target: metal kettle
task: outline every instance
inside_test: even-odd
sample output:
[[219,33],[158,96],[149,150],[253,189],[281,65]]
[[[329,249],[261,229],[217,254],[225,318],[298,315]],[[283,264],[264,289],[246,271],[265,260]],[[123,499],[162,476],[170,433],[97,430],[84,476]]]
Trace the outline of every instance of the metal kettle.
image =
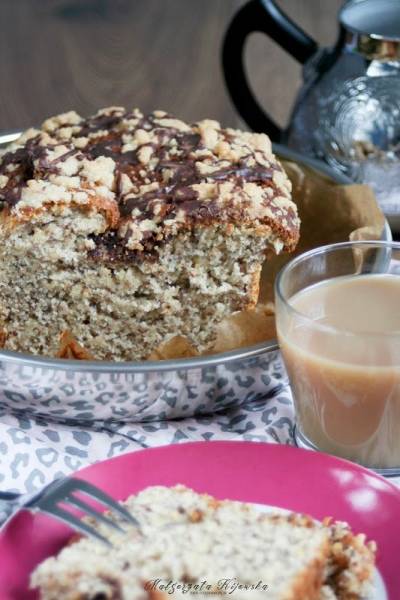
[[[252,0],[239,10],[231,22],[224,39],[222,56],[225,79],[231,97],[238,111],[251,129],[268,133],[273,141],[285,144],[303,153],[323,159],[354,179],[387,189],[388,181],[382,181],[381,171],[395,165],[392,175],[396,172],[396,202],[400,203],[400,0],[350,0],[345,2],[338,15],[339,32],[337,41],[333,48],[322,48],[281,11],[273,0]],[[250,91],[244,67],[244,52],[246,39],[253,31],[262,32],[271,38],[303,65],[303,86],[295,102],[287,129],[281,129],[261,107]]]

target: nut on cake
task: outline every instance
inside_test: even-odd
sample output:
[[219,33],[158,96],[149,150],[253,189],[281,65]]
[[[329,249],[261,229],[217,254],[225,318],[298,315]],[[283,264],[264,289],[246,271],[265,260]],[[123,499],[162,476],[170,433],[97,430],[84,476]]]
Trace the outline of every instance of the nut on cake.
[[293,251],[299,237],[299,222],[295,206],[290,198],[290,182],[273,154],[268,136],[221,128],[217,121],[205,120],[189,125],[159,110],[145,116],[140,111],[111,106],[86,119],[71,111],[46,120],[40,129],[29,129],[0,156],[1,245],[0,294],[0,327],[5,349],[56,357],[62,335],[69,335],[96,359],[135,360],[146,358],[159,344],[175,335],[183,335],[201,352],[212,344],[217,324],[229,314],[256,305],[261,266],[269,252]]

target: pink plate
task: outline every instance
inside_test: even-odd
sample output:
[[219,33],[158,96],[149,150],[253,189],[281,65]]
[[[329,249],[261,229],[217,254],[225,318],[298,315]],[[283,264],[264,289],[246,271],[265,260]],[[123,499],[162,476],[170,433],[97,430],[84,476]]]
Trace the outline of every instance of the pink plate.
[[[307,513],[318,519],[328,515],[349,522],[355,531],[365,532],[369,538],[378,541],[378,564],[391,600],[399,599],[400,592],[400,491],[384,479],[354,464],[322,454],[285,446],[260,443],[215,441],[178,444],[134,452],[93,465],[78,472],[77,476],[101,487],[116,499],[122,499],[150,485],[183,483],[199,492],[207,492],[218,497],[271,505]],[[71,534],[70,529],[43,515],[34,515],[21,510],[8,524],[0,535],[0,600],[31,600],[37,596],[28,591],[29,574],[40,561],[58,551],[66,542]]]

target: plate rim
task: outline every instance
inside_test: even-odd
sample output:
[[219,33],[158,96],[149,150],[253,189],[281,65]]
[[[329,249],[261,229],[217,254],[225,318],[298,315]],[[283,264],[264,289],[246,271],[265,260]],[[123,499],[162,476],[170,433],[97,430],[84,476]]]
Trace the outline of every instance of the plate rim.
[[[170,444],[137,450],[120,455],[86,466],[72,474],[77,477],[84,479],[96,474],[97,469],[104,469],[105,464],[107,471],[114,469],[112,465],[118,462],[129,464],[133,456],[143,456],[150,454],[162,454],[170,452],[184,452],[189,447],[208,448],[218,446],[224,451],[232,447],[263,447],[265,452],[276,455],[270,460],[279,460],[279,452],[283,455],[296,454],[301,457],[307,457],[306,461],[314,462],[325,461],[331,465],[342,467],[347,471],[355,472],[361,476],[366,475],[377,482],[377,491],[381,493],[384,485],[383,492],[389,491],[395,503],[394,508],[400,512],[400,489],[390,481],[367,469],[350,461],[322,453],[297,448],[293,446],[243,440],[210,440],[208,441],[193,441]],[[0,553],[2,544],[7,542],[7,527],[14,526],[24,513],[23,507],[14,514],[5,527],[0,530]],[[378,567],[387,591],[388,597],[392,598],[394,589],[392,581],[388,582],[384,564]],[[149,485],[157,485],[157,482],[139,484],[139,489],[143,489]],[[240,501],[256,503],[257,501],[244,498]],[[240,496],[246,496],[246,492],[239,489]],[[319,464],[318,469],[330,466]],[[131,493],[137,493],[136,487]],[[194,484],[186,483],[189,487]],[[340,517],[333,517],[341,521]],[[202,493],[207,493],[206,488]],[[359,512],[354,510],[355,515]],[[171,458],[167,456],[164,460]],[[294,460],[292,456],[289,460]],[[160,483],[159,485],[169,485]],[[267,501],[262,502],[267,505]],[[224,497],[229,498],[228,494]],[[310,511],[311,516],[313,511]]]

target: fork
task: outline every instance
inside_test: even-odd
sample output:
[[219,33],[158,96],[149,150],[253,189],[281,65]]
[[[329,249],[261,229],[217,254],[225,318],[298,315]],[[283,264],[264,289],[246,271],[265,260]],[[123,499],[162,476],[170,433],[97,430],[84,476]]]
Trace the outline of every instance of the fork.
[[20,507],[33,511],[45,513],[67,524],[77,531],[97,540],[112,548],[111,542],[93,527],[84,522],[61,505],[75,507],[81,510],[85,516],[91,516],[108,527],[122,533],[126,533],[125,529],[76,495],[82,494],[94,499],[116,514],[126,523],[140,528],[140,523],[121,505],[97,487],[85,481],[71,477],[67,477],[53,482],[31,498]]

